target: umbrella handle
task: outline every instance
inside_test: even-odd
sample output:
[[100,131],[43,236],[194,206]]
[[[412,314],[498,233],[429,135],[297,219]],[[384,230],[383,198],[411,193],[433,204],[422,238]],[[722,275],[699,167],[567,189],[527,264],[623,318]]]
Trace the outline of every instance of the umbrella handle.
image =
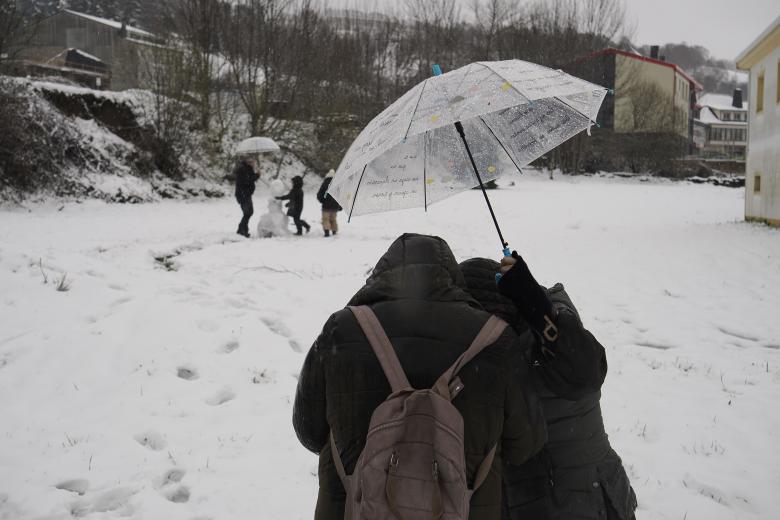
[[[507,243],[505,246],[502,251],[505,258],[506,257],[511,257],[512,255],[511,251]],[[495,276],[495,281],[497,285],[500,281],[503,275],[500,273],[496,273]]]

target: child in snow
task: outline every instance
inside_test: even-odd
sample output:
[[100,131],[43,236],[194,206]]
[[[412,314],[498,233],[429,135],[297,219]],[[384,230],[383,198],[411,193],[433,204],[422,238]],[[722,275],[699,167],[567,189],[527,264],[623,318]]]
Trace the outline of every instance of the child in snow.
[[343,209],[332,196],[326,193],[335,174],[335,171],[331,169],[325,177],[317,194],[317,199],[322,205],[322,222],[325,238],[331,234],[336,235],[338,231],[337,213]]
[[293,218],[297,230],[296,235],[302,235],[302,228],[305,227],[307,234],[310,230],[310,225],[305,221],[300,218],[303,208],[303,193],[302,189],[303,185],[303,180],[301,176],[296,176],[292,178],[292,188],[288,194],[280,197],[275,197],[279,200],[288,200],[287,207],[288,208],[287,215]]

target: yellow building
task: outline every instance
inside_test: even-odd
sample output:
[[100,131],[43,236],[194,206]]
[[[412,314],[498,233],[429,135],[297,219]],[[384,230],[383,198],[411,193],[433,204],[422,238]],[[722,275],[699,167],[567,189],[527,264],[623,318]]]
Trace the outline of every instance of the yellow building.
[[693,130],[693,110],[695,106],[695,92],[701,89],[701,85],[679,67],[658,56],[658,48],[654,46],[650,57],[619,49],[609,48],[580,58],[567,67],[568,71],[614,90],[614,96],[608,96],[599,115],[599,122],[603,127],[612,129],[618,133],[628,133],[639,132],[676,134],[688,142],[692,142]]
[[[616,55],[615,122],[615,131],[620,132],[650,131],[661,132],[674,132],[685,138],[690,138],[690,123],[692,116],[692,104],[691,95],[697,86],[696,82],[676,65],[660,60],[625,52]],[[652,100],[656,105],[656,110],[648,113],[643,109]]]
[[750,71],[749,94],[750,103],[747,154],[745,215],[747,220],[759,220],[780,227],[780,29],[780,16],[778,16],[766,30],[737,57],[737,68]]

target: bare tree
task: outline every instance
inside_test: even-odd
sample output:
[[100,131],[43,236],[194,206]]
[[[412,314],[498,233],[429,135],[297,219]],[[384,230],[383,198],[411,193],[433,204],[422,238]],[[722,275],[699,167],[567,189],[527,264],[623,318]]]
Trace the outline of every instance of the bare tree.
[[216,73],[220,65],[220,55],[221,39],[224,35],[225,17],[229,9],[229,5],[219,0],[170,0],[167,6],[165,18],[169,31],[173,31],[186,49],[187,65],[192,76],[192,90],[195,94],[199,113],[200,129],[208,130],[212,114],[211,99],[215,87]]
[[520,0],[472,0],[471,7],[474,19],[474,27],[476,31],[474,59],[492,60],[499,59],[505,53],[502,45],[501,32],[514,24],[521,22]]
[[192,79],[186,50],[179,47],[177,39],[172,38],[157,45],[148,46],[142,60],[144,81],[149,87],[151,93],[149,102],[143,106],[146,131],[144,148],[151,152],[154,164],[163,173],[172,177],[181,177],[183,172],[182,158],[192,152],[193,146],[191,134],[193,129],[191,124],[196,112],[188,101],[188,94],[192,88]]
[[446,70],[456,68],[465,64],[467,59],[466,46],[467,42],[466,27],[462,19],[459,4],[454,0],[407,0],[404,15],[408,28],[401,47],[402,52],[410,66],[415,70],[416,82],[430,76],[432,64],[438,63]]
[[33,27],[36,21],[29,9],[26,10],[21,8],[16,0],[0,0],[0,72],[7,67],[24,47],[31,40],[34,35]]

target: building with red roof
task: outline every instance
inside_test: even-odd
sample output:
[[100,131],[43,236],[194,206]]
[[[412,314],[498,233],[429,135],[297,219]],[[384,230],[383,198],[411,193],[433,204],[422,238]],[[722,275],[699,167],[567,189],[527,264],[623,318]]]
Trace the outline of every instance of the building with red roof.
[[685,140],[689,152],[693,135],[694,110],[696,103],[696,93],[703,88],[696,80],[677,65],[658,55],[658,47],[653,45],[650,57],[615,48],[609,48],[580,57],[566,67],[568,72],[611,89],[614,94],[605,100],[597,121],[602,127],[611,129],[618,133],[661,133],[676,135]]

